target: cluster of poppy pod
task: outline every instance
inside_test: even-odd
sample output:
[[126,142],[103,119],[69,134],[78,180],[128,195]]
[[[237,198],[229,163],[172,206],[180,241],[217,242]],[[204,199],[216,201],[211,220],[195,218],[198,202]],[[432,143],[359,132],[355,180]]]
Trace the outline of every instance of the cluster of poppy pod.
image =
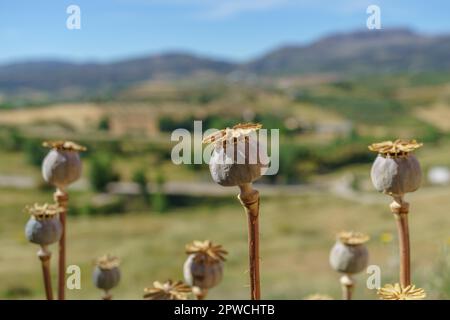
[[[372,144],[368,149],[378,153],[371,170],[371,179],[376,189],[393,198],[390,208],[395,217],[399,236],[400,270],[400,279],[398,284],[388,285],[378,291],[381,299],[422,299],[426,296],[423,290],[412,285],[411,280],[410,254],[408,220],[409,205],[404,199],[405,194],[416,191],[420,186],[422,177],[421,167],[413,152],[423,145],[413,140],[396,140]],[[38,255],[41,260],[47,299],[52,299],[52,294],[49,265],[51,254],[47,246],[59,241],[58,288],[58,299],[64,300],[65,250],[66,218],[68,196],[65,188],[81,176],[81,164],[79,153],[87,149],[68,140],[58,142],[47,142],[43,145],[52,149],[43,161],[42,172],[46,181],[57,188],[54,196],[55,204],[29,207],[31,217],[26,227],[26,235],[28,240],[41,246]],[[239,186],[238,199],[244,208],[248,218],[248,235],[250,290],[250,298],[256,300],[261,298],[259,260],[259,215],[260,203],[259,192],[253,188],[253,182],[260,178],[265,165],[260,162],[221,161],[228,156],[227,145],[241,142],[244,147],[244,157],[248,157],[248,150],[258,150],[258,140],[246,138],[263,126],[259,124],[246,123],[222,130],[205,138],[203,143],[215,143],[209,166],[212,179],[221,186]],[[169,281],[165,283],[155,282],[153,287],[145,290],[144,299],[176,299],[185,298],[188,293],[193,292],[199,300],[205,298],[208,290],[218,284],[222,277],[225,251],[219,246],[214,245],[209,241],[195,241],[185,249],[189,256],[184,266],[184,275],[186,283]],[[341,281],[344,299],[351,299],[354,286],[353,274],[360,272],[367,267],[368,253],[365,244],[369,238],[361,233],[347,232],[338,234],[337,241],[330,254],[330,265],[337,271],[343,274]],[[94,284],[105,291],[104,299],[110,299],[109,290],[118,284],[120,277],[117,258],[106,256],[98,260],[94,274]]]

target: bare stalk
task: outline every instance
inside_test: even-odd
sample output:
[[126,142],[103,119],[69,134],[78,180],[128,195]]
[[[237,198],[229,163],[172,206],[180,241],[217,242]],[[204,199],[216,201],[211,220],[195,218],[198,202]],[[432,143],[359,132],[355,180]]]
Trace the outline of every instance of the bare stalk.
[[47,246],[41,246],[41,247],[37,254],[41,262],[43,275],[46,297],[47,300],[53,300],[53,296],[51,280],[50,265],[51,253],[52,252],[48,251]]
[[344,274],[340,279],[340,281],[342,289],[342,299],[345,300],[352,300],[353,293],[355,284],[355,280],[354,279],[351,275],[347,274]]
[[65,300],[65,282],[66,260],[66,236],[67,232],[66,225],[66,219],[67,211],[69,196],[65,191],[58,188],[54,194],[54,199],[56,203],[60,206],[61,210],[59,214],[59,218],[62,226],[62,234],[59,242],[58,277],[58,300]]
[[102,300],[112,300],[112,294],[110,294],[108,290],[105,290],[103,295],[102,296]]
[[410,249],[409,230],[408,223],[409,203],[405,202],[402,197],[395,197],[393,201],[390,206],[391,210],[394,215],[396,221],[399,241],[400,269],[400,282],[401,286],[405,288],[411,284],[410,256]]
[[252,188],[252,183],[239,185],[240,189],[240,193],[238,197],[246,212],[248,217],[248,234],[249,256],[250,277],[251,297],[252,300],[260,300],[260,283],[259,260],[259,192]]
[[205,300],[208,293],[208,289],[202,289],[198,287],[194,287],[193,292],[197,300]]

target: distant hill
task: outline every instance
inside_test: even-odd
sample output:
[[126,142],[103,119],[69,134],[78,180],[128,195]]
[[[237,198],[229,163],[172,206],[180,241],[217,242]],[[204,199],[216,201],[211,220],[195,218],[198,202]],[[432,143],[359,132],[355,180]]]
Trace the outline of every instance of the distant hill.
[[95,90],[109,88],[116,86],[125,86],[129,84],[145,80],[162,78],[167,79],[183,78],[201,73],[225,74],[231,71],[235,67],[232,63],[180,53],[165,54],[127,60],[111,63],[102,64],[98,63],[89,63],[79,64],[61,61],[39,61],[21,62],[0,66],[0,90],[8,92],[29,89],[47,91],[57,91],[69,88],[73,90]]
[[8,93],[22,91],[41,91],[55,93],[67,90],[83,93],[87,91],[94,92],[108,88],[123,87],[133,83],[151,79],[180,79],[201,74],[226,75],[236,71],[244,75],[262,75],[266,76],[295,75],[318,73],[359,74],[417,72],[450,71],[450,35],[432,36],[419,34],[407,29],[388,29],[373,31],[367,30],[331,35],[307,45],[291,45],[282,47],[244,64],[236,64],[225,61],[183,53],[162,54],[110,63],[90,63],[78,64],[65,61],[45,61],[21,62],[0,66],[0,93]]
[[245,71],[258,74],[273,75],[313,73],[321,73],[325,72],[350,74],[355,73],[365,73],[426,72],[450,70],[450,36],[427,36],[418,34],[406,29],[389,29],[391,30],[362,31],[332,35],[319,40],[309,45],[299,45],[286,46],[275,50],[251,62],[243,67]]

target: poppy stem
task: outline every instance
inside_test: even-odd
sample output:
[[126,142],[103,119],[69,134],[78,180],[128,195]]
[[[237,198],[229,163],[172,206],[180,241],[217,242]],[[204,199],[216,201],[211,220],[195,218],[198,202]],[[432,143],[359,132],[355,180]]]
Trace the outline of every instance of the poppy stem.
[[208,289],[202,289],[198,287],[197,286],[195,291],[194,289],[193,292],[197,300],[205,300],[208,293]]
[[408,287],[411,283],[411,276],[410,255],[410,251],[409,228],[408,223],[409,203],[403,200],[402,196],[398,197],[394,197],[394,201],[390,205],[391,210],[394,215],[396,222],[398,234],[399,242],[400,266],[400,283],[403,288]]
[[340,279],[340,281],[342,289],[342,299],[345,300],[352,300],[353,293],[355,282],[354,278],[350,275],[348,274],[344,274]]
[[47,250],[47,246],[42,245],[37,254],[41,262],[43,275],[46,297],[47,300],[53,300],[53,296],[51,280],[50,267],[51,252]]
[[59,216],[60,221],[62,226],[62,233],[61,237],[59,241],[58,272],[58,300],[65,300],[65,284],[66,262],[66,236],[67,232],[66,227],[66,220],[67,210],[69,198],[68,193],[61,189],[59,187],[54,194],[54,199],[55,201],[61,209]]
[[247,214],[248,220],[248,235],[249,257],[250,276],[251,298],[253,300],[260,300],[260,282],[259,259],[259,192],[252,188],[252,183],[239,185],[240,189],[240,193],[238,197]]
[[105,290],[103,295],[102,296],[102,300],[112,300],[112,294],[110,294],[108,290]]

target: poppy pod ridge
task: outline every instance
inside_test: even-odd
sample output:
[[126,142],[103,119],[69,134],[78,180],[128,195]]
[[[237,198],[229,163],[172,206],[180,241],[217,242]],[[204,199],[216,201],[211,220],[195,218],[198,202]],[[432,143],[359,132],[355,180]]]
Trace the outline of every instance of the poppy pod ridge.
[[238,186],[240,190],[238,198],[244,209],[247,215],[248,221],[249,270],[250,276],[251,300],[260,300],[260,297],[259,244],[259,192],[253,188],[252,183],[261,177],[266,163],[262,158],[260,141],[259,143],[256,133],[262,126],[258,124],[246,123],[248,124],[239,124],[231,128],[227,128],[214,133],[206,137],[203,141],[204,144],[214,143],[214,149],[209,164],[210,172],[213,180],[220,185],[225,186]]
[[35,204],[32,206],[24,208],[31,215],[25,227],[25,235],[28,241],[40,245],[40,248],[37,254],[41,262],[44,284],[47,300],[53,300],[53,296],[51,280],[50,267],[51,253],[48,249],[48,246],[59,241],[62,234],[62,226],[58,216],[60,212],[61,208],[56,205],[51,205],[47,204],[41,205]]
[[381,300],[422,300],[426,298],[426,293],[424,289],[420,288],[416,288],[415,285],[409,285],[406,287],[401,286],[401,285],[397,283],[393,285],[391,284],[387,284],[376,292]]
[[167,280],[167,281],[163,283],[158,281],[153,282],[153,287],[149,287],[144,289],[144,296],[143,296],[145,300],[187,300],[192,292],[191,287],[181,281],[175,282],[171,280]]
[[93,282],[96,287],[104,291],[104,295],[102,297],[103,300],[112,300],[112,295],[110,294],[110,290],[117,286],[120,280],[121,276],[119,266],[120,266],[120,262],[118,258],[107,254],[102,256],[96,260],[94,271],[92,277]]
[[401,287],[407,288],[411,283],[410,249],[408,220],[409,204],[404,199],[405,194],[416,191],[420,187],[422,179],[422,172],[420,164],[413,152],[424,145],[414,140],[403,140],[399,139],[393,142],[387,141],[370,145],[369,150],[379,153],[371,169],[371,177],[374,187],[379,191],[392,197],[393,201],[390,205],[390,209],[394,216],[396,221],[399,241],[400,265],[400,281]]
[[69,197],[66,191],[68,186],[80,178],[82,171],[82,164],[79,153],[88,149],[71,141],[48,141],[43,143],[44,147],[50,148],[49,152],[45,158],[42,165],[42,174],[45,181],[57,188],[54,194],[54,199],[61,209],[59,216],[62,226],[62,234],[59,242],[58,277],[58,300],[65,300],[65,281],[66,259],[66,219]]
[[369,254],[365,243],[370,239],[367,235],[357,232],[349,232],[345,231],[337,234],[337,240],[330,253],[329,261],[332,268],[336,271],[343,274],[340,280],[344,300],[351,300],[355,284],[354,275],[365,270],[368,264]]
[[214,245],[211,241],[208,240],[204,241],[194,241],[186,246],[186,253],[188,257],[183,266],[183,271],[185,282],[193,288],[193,292],[197,299],[201,300],[205,299],[207,294],[210,289],[218,285],[222,279],[223,275],[223,267],[227,251],[224,250],[221,245]]

